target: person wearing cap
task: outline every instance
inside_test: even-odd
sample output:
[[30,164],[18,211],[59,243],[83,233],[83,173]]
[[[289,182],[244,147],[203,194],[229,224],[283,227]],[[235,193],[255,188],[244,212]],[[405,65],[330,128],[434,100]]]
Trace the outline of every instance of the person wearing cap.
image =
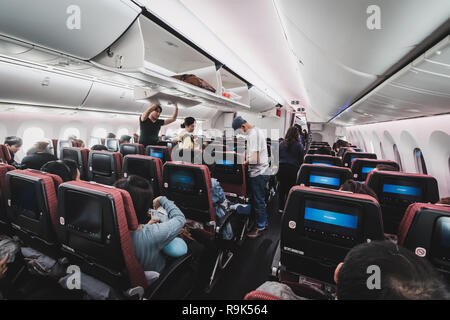
[[256,228],[248,234],[248,238],[258,238],[267,228],[267,213],[265,199],[265,195],[270,176],[269,162],[267,148],[266,140],[262,131],[249,123],[240,116],[238,116],[233,121],[232,126],[236,133],[239,133],[246,136],[247,144],[247,150],[245,154],[245,160],[244,165],[248,166],[249,179],[252,197],[252,206],[256,215]]

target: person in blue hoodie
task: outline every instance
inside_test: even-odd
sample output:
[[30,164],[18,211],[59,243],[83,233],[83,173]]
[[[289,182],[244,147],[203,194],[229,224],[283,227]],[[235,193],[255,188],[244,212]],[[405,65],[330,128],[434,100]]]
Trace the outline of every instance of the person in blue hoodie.
[[[113,186],[128,191],[132,199],[139,225],[138,229],[131,233],[136,256],[145,271],[155,271],[160,273],[166,265],[167,255],[166,253],[171,252],[175,249],[184,249],[184,252],[176,252],[177,256],[187,253],[187,246],[183,248],[179,246],[180,239],[175,243],[171,243],[181,233],[186,221],[185,216],[175,204],[164,196],[153,199],[153,191],[151,185],[146,179],[131,174],[129,177],[118,180]],[[163,222],[160,220],[150,218],[148,211],[153,207],[155,210],[161,206],[167,213],[167,219]]]

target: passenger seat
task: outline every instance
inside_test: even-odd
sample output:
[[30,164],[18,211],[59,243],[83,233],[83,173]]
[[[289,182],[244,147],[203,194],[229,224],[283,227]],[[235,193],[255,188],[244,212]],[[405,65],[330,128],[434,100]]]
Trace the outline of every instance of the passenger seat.
[[392,234],[397,234],[398,228],[401,221],[406,210],[410,204],[418,202],[431,203],[436,203],[439,199],[439,192],[437,182],[435,178],[428,175],[404,173],[398,172],[373,170],[368,175],[366,181],[366,185],[370,187],[377,195],[382,209],[384,226],[386,232]]
[[98,183],[109,185],[113,185],[118,179],[122,178],[122,163],[123,159],[122,154],[117,152],[101,151],[91,151],[89,154],[89,159],[88,163],[89,167],[89,180],[94,181]]

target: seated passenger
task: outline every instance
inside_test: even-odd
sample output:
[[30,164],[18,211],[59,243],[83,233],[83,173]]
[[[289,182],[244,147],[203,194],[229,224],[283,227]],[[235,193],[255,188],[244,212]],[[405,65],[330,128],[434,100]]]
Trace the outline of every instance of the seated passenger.
[[378,202],[378,198],[376,194],[371,188],[364,184],[351,179],[344,181],[339,190],[344,191],[349,191],[355,193],[361,194],[365,194],[371,196],[377,200]]
[[350,143],[348,143],[348,142],[341,139],[338,139],[333,145],[333,149],[336,153],[337,154],[339,152],[340,148],[345,147],[350,147]]
[[80,173],[77,166],[76,162],[72,160],[57,160],[55,161],[50,161],[43,165],[39,170],[42,171],[57,175],[65,182],[72,181],[80,181]]
[[[211,178],[212,185],[211,190],[211,195],[213,204],[215,211],[216,216],[219,221],[225,216],[226,212],[231,204],[227,199],[225,194],[219,182],[215,178]],[[232,240],[233,234],[232,228],[230,223],[228,222],[223,231],[222,235],[222,239],[227,240]]]
[[33,152],[22,159],[22,167],[26,169],[31,169],[40,170],[42,166],[48,162],[57,160],[57,158],[50,152],[49,147],[49,142],[43,141],[37,141],[32,148]]
[[185,129],[180,133],[178,140],[178,145],[180,149],[189,149],[193,150],[195,146],[195,139],[193,133],[195,129],[195,119],[192,117],[187,117],[181,125],[181,128]]
[[136,133],[133,134],[134,143],[138,143],[139,139],[139,135]]
[[20,149],[22,147],[23,141],[21,138],[14,136],[10,136],[5,138],[4,145],[6,145],[11,157],[11,160],[7,163],[17,168],[21,168],[21,165],[13,159],[15,155]]
[[92,151],[108,151],[107,147],[103,145],[99,144],[95,144],[97,145],[93,145],[91,148]]
[[116,137],[116,135],[115,134],[110,132],[111,133],[108,133],[106,138],[109,139],[115,139]]
[[334,279],[337,285],[337,299],[344,300],[436,300],[450,299],[450,295],[445,284],[428,260],[420,257],[408,250],[390,241],[375,241],[356,246],[347,254],[343,262],[339,264],[335,271]]
[[[127,178],[120,179],[113,186],[128,191],[132,199],[139,225],[138,229],[131,234],[137,259],[140,263],[145,271],[155,271],[160,273],[164,268],[166,264],[166,257],[163,252],[164,248],[181,233],[186,221],[182,212],[174,203],[163,196],[153,199],[153,191],[151,186],[147,180],[138,176],[132,175]],[[168,220],[164,222],[160,222],[160,220],[150,219],[148,212],[152,207],[152,203],[155,210],[161,205],[167,213]]]
[[131,136],[127,135],[122,135],[119,140],[119,144],[130,143],[131,139]]

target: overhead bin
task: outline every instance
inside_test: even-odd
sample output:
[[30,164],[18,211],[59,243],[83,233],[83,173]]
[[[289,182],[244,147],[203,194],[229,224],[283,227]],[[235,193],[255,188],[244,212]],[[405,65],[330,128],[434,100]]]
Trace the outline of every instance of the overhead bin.
[[218,76],[220,77],[221,91],[221,95],[226,98],[246,104],[250,102],[248,89],[248,84],[240,79],[224,68],[223,67],[218,70]]
[[12,60],[8,61],[4,59],[0,58],[0,79],[4,79],[0,83],[0,102],[53,106],[77,107],[81,105],[88,94],[93,81],[78,74],[72,74],[62,71],[54,71],[46,70],[35,64],[25,64],[27,63]]
[[133,88],[117,85],[99,81],[94,81],[91,89],[87,97],[82,106],[82,108],[87,108],[93,110],[97,109],[109,111],[141,113],[148,104],[144,102],[135,100],[134,95]]
[[[250,109],[247,83],[241,80],[238,85],[227,86],[238,98],[234,100],[222,96],[222,78],[216,68],[216,62],[212,60],[142,14],[120,39],[91,61],[96,66],[122,73],[148,83],[148,87],[155,91],[161,92],[173,99],[182,98],[198,102],[205,106],[216,108],[223,108],[246,110]],[[180,80],[174,79],[173,75],[192,74],[204,80],[215,89],[215,93]]]
[[249,89],[249,97],[251,109],[254,111],[260,112],[269,110],[276,107],[277,102],[275,101],[267,95],[262,91],[255,87],[253,87]]
[[2,0],[0,15],[0,34],[17,39],[42,47],[70,55],[85,60],[91,59],[103,51],[120,37],[129,27],[140,13],[141,9],[130,0],[113,1],[109,0],[60,0],[56,1],[52,0],[31,1],[27,0]]

